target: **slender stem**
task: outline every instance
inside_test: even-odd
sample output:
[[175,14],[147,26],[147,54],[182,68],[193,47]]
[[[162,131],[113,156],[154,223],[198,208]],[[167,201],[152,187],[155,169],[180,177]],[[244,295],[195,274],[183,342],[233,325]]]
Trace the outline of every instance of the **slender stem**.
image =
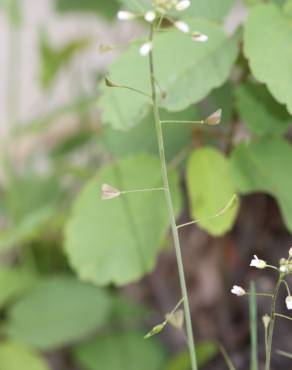
[[280,317],[285,319],[290,320],[292,321],[292,317],[287,316],[282,314],[276,313],[275,312],[275,316]]
[[159,122],[163,123],[161,124],[168,123],[174,123],[185,124],[183,123],[190,124],[204,124],[204,121],[203,120],[199,121],[183,120],[163,120]]
[[[261,296],[268,297],[272,298],[274,295],[269,293],[256,293],[256,296]],[[248,295],[250,295],[250,293],[248,292],[245,293]]]
[[280,276],[277,282],[272,300],[271,309],[271,316],[270,314],[271,320],[269,326],[268,332],[267,345],[267,349],[265,366],[265,370],[270,370],[271,357],[272,347],[273,334],[274,330],[276,315],[276,302],[280,286],[281,286],[282,281],[282,277]]
[[117,86],[117,87],[129,90],[137,93],[141,95],[146,96],[146,97],[151,99],[151,95],[141,90],[125,85],[119,85],[121,86]]
[[[158,106],[156,89],[154,64],[153,51],[151,50],[149,54],[150,82],[151,82],[152,98],[153,109],[159,152],[163,182],[165,190],[165,195],[168,212],[176,255],[181,289],[184,306],[186,329],[192,370],[197,370],[197,364],[193,334],[191,316],[187,288],[185,278],[183,262],[179,238],[170,190],[168,178],[166,161],[162,128]],[[152,24],[149,39],[152,44],[154,35],[154,28]]]
[[291,294],[289,286],[286,280],[283,279],[283,282],[287,290],[288,296],[291,296]]
[[121,194],[135,193],[140,192],[145,192],[160,191],[164,191],[164,188],[162,187],[160,188],[149,188],[145,189],[129,190],[121,191]]

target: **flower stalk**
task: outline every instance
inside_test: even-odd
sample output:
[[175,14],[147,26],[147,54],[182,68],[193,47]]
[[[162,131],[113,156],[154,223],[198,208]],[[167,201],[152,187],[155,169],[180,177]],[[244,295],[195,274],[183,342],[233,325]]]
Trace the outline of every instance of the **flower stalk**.
[[[191,366],[192,370],[198,370],[193,333],[191,316],[188,296],[183,263],[180,243],[178,231],[176,223],[173,205],[170,190],[167,169],[163,136],[162,125],[160,118],[157,96],[155,70],[153,52],[152,48],[149,53],[149,65],[151,88],[153,112],[155,124],[157,140],[158,144],[164,190],[173,239],[177,262],[184,309],[187,339],[191,362]],[[149,39],[149,43],[153,44],[154,38],[154,27],[151,23]]]

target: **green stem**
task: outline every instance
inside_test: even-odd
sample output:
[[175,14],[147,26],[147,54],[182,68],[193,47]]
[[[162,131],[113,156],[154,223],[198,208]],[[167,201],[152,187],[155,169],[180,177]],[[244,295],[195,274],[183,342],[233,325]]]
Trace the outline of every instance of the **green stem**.
[[275,312],[275,316],[280,317],[285,319],[290,320],[292,321],[292,317],[287,316],[282,314],[276,313]]
[[[170,190],[167,171],[167,167],[165,153],[163,135],[157,99],[154,64],[153,52],[151,50],[149,54],[149,59],[150,77],[152,96],[153,111],[155,123],[159,152],[164,189],[169,218],[170,222],[176,256],[178,268],[181,289],[184,306],[185,319],[187,336],[192,370],[197,370],[197,364],[193,334],[191,316],[187,288],[185,278],[183,262],[179,238]],[[152,24],[149,40],[152,44],[154,36],[154,28]]]
[[282,281],[282,277],[280,276],[277,282],[273,296],[272,300],[271,309],[271,316],[270,314],[271,320],[269,326],[268,332],[267,343],[266,359],[265,366],[265,370],[270,370],[271,357],[272,347],[273,335],[275,323],[276,315],[276,302],[280,286],[281,286]]

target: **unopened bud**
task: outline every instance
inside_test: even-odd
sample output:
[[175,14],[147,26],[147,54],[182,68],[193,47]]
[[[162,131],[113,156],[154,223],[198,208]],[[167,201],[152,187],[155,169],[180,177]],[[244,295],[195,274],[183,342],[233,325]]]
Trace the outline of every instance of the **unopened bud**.
[[289,257],[292,258],[292,246],[289,250]]
[[127,11],[122,10],[117,13],[117,18],[120,20],[131,20],[135,18],[136,16],[136,15],[128,11]]
[[144,339],[148,339],[153,336],[159,334],[164,328],[166,324],[166,322],[164,322],[162,323],[157,325],[152,328],[144,337]]
[[190,0],[183,0],[179,1],[176,5],[176,10],[179,11],[183,11],[187,9],[191,4]]
[[106,77],[105,79],[105,83],[107,87],[111,87],[118,88],[122,87],[122,85],[118,84],[115,83],[110,80]]

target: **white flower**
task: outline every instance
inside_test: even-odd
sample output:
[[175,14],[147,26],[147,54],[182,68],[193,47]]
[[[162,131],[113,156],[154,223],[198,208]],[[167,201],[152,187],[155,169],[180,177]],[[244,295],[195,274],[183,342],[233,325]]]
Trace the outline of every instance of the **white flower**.
[[231,290],[231,293],[236,295],[238,296],[242,296],[246,294],[246,291],[241,287],[236,285],[235,284]]
[[153,45],[152,42],[147,42],[145,43],[141,46],[140,51],[139,49],[141,55],[143,56],[147,56],[152,49]]
[[117,13],[117,18],[120,20],[131,20],[135,18],[135,14],[134,14],[131,12],[122,10]]
[[286,273],[288,272],[288,270],[287,266],[282,265],[282,267],[281,265],[279,270],[281,271],[279,272]]
[[190,32],[190,28],[188,24],[182,21],[176,21],[174,24],[176,28],[184,33],[188,33]]
[[286,305],[288,310],[292,310],[292,296],[287,296],[286,299]]
[[155,12],[153,11],[149,11],[145,14],[144,18],[147,22],[151,23],[155,20],[156,16]]
[[250,266],[256,267],[256,268],[260,269],[264,269],[267,265],[265,261],[260,259],[255,255],[254,254],[254,259],[251,260]]
[[292,246],[289,250],[289,257],[292,258]]
[[101,197],[103,200],[107,200],[118,197],[121,195],[121,191],[107,184],[102,184],[101,191]]
[[179,1],[176,5],[176,10],[179,11],[183,11],[187,9],[191,4],[191,1],[189,0],[183,0]]
[[193,32],[192,35],[192,39],[195,41],[200,42],[204,42],[208,41],[208,36],[199,32]]

